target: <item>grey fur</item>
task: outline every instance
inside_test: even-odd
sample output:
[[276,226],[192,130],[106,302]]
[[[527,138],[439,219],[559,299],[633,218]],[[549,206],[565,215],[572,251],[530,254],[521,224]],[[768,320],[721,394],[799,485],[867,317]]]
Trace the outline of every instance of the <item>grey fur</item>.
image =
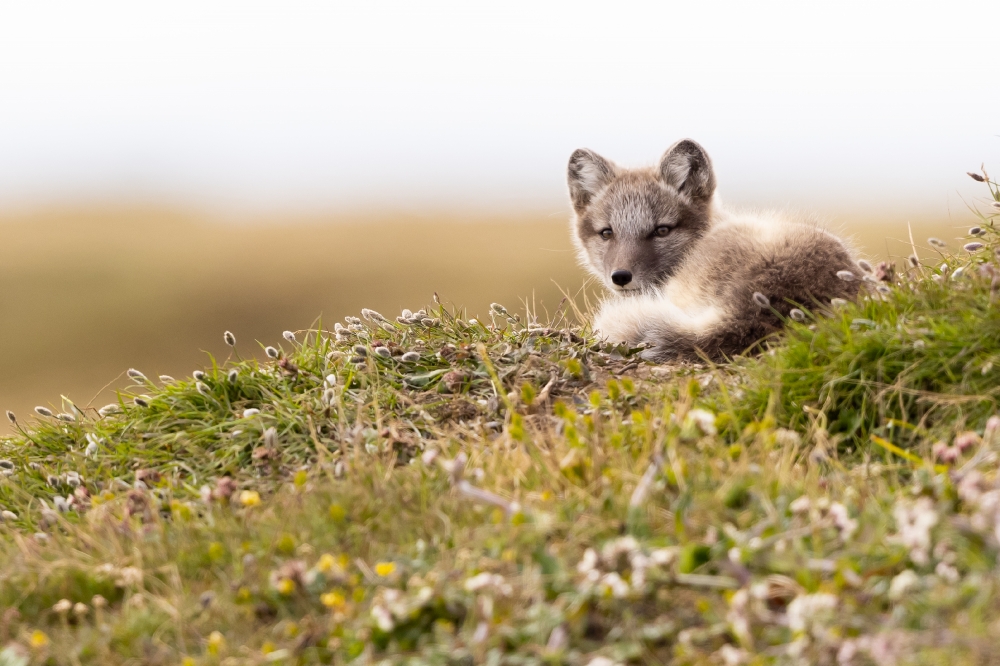
[[[863,273],[845,242],[809,221],[792,220],[774,213],[738,214],[723,210],[717,201],[715,176],[708,154],[695,141],[681,140],[665,152],[656,168],[625,169],[587,149],[576,150],[569,160],[568,181],[574,212],[573,238],[582,264],[611,291],[594,321],[596,331],[609,341],[652,344],[646,356],[655,360],[704,356],[719,358],[743,352],[780,327],[795,306],[812,306],[855,296]],[[633,279],[623,286],[612,283],[611,274],[615,271],[630,271]]]

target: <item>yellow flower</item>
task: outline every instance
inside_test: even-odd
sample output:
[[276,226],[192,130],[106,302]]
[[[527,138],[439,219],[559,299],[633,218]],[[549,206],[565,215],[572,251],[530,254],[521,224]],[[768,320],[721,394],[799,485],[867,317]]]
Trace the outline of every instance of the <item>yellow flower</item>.
[[278,583],[276,587],[279,593],[286,596],[291,595],[295,590],[296,586],[294,581],[288,578],[282,578]]
[[346,511],[342,505],[334,503],[330,506],[329,511],[330,518],[335,522],[339,523],[345,520],[346,516]]
[[375,565],[375,571],[379,576],[386,577],[390,575],[395,571],[396,567],[394,562],[380,562]]
[[181,666],[195,666],[195,662],[196,663],[194,659],[190,657],[186,657],[181,661]]
[[294,484],[298,489],[304,486],[308,480],[308,473],[304,470],[299,470],[295,475],[293,479]]
[[258,505],[261,501],[259,493],[257,491],[245,490],[240,492],[239,500],[242,505],[246,507],[252,507]]
[[345,603],[345,598],[339,593],[335,591],[332,591],[321,595],[321,601],[327,608],[337,608],[342,607]]
[[261,647],[261,652],[266,655],[269,654],[277,649],[275,644],[269,641],[265,641]]
[[34,630],[30,636],[29,642],[31,647],[35,649],[41,649],[47,646],[50,642],[47,634],[40,630]]
[[328,553],[321,555],[316,565],[317,570],[323,573],[327,573],[333,569],[336,565],[336,560],[333,555]]
[[212,655],[216,655],[225,647],[225,639],[219,631],[213,631],[208,638],[207,651]]

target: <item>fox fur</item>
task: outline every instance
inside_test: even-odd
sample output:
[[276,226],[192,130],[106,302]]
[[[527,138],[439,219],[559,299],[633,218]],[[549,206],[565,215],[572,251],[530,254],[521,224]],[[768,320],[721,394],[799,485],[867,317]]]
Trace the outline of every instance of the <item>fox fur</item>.
[[593,322],[595,332],[607,341],[650,345],[644,356],[655,361],[703,357],[718,359],[742,353],[781,327],[793,308],[828,307],[832,299],[852,299],[864,275],[847,243],[810,220],[800,220],[776,212],[740,213],[724,210],[717,200],[715,176],[710,159],[699,143],[685,139],[668,148],[656,167],[625,169],[585,148],[573,152],[568,165],[569,190],[574,210],[573,237],[582,265],[607,287],[609,293]]

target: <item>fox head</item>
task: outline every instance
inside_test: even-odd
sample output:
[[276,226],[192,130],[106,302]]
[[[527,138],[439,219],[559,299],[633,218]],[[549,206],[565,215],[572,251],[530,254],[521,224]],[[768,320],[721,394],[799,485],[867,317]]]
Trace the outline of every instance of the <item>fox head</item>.
[[686,139],[676,143],[666,151],[656,168],[625,169],[587,149],[577,149],[570,158],[568,168],[568,184],[575,215],[574,239],[583,264],[612,291],[627,294],[655,289],[674,273],[680,262],[709,227],[715,183],[715,177],[707,152],[696,142]]

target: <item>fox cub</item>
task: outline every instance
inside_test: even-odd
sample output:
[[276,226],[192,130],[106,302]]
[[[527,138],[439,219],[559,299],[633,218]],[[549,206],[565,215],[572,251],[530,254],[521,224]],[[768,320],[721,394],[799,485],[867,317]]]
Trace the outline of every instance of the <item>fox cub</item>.
[[716,179],[706,150],[692,140],[681,140],[668,149],[655,168],[625,169],[585,148],[573,152],[568,165],[568,183],[574,211],[574,240],[582,264],[611,291],[593,322],[597,334],[608,341],[651,344],[644,356],[657,361],[706,355],[715,359],[741,353],[781,326],[785,318],[803,319],[802,307],[810,308],[855,296],[864,274],[844,241],[810,222],[792,220],[775,213],[739,214],[723,210],[715,198]]

